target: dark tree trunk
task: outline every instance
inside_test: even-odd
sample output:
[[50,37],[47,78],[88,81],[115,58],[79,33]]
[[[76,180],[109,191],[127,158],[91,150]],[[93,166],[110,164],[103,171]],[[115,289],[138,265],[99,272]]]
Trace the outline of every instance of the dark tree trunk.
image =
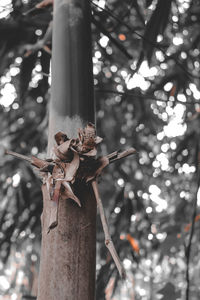
[[[47,234],[48,223],[50,217],[52,201],[49,200],[45,184],[43,187],[43,201],[44,205],[42,217],[42,243],[40,269],[38,295],[37,300],[95,300],[95,294],[96,232],[96,204],[91,187],[84,185],[76,185],[75,193],[79,196],[82,206],[81,208],[70,200],[66,200],[60,199],[58,211],[58,226],[53,229]],[[70,137],[76,137],[78,128],[83,128],[89,121],[94,123],[94,110],[93,87],[92,64],[90,18],[90,9],[89,0],[54,0],[53,36],[52,69],[52,80],[51,97],[49,119],[49,135],[48,152],[51,156],[51,150],[54,143],[54,134],[59,131],[64,131]]]

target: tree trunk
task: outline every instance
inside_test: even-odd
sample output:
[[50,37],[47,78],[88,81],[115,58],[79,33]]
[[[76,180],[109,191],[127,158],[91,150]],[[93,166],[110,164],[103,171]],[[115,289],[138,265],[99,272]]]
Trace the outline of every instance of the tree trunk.
[[[50,216],[52,203],[49,199],[46,187],[47,186],[43,185],[43,213],[41,218],[42,222],[42,243],[40,269],[38,293],[37,300],[95,300],[95,294],[96,234],[96,204],[91,187],[84,184],[75,186],[75,194],[80,198],[82,208],[70,200],[60,199],[58,209],[58,225],[47,234],[48,223]],[[52,83],[50,109],[48,150],[49,156],[54,142],[54,134],[59,131],[63,131],[70,137],[76,137],[78,128],[83,128],[89,121],[94,123],[93,77],[92,72],[91,38],[90,19],[90,9],[89,0],[54,0],[53,35],[52,64]]]

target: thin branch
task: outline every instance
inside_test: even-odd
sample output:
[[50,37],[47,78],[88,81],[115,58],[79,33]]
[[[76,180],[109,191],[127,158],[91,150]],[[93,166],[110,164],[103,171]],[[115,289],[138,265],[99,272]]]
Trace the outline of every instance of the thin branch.
[[53,5],[53,0],[45,0],[43,1],[42,1],[35,6],[29,10],[23,13],[23,15],[27,16],[26,15],[34,13],[35,11],[43,9],[51,5]]
[[26,51],[25,56],[29,56],[29,55],[34,53],[41,49],[42,49],[47,52],[47,53],[51,55],[51,51],[47,45],[48,44],[51,42],[52,36],[52,31],[53,29],[52,20],[49,24],[49,25],[43,38],[39,40],[34,44],[25,44],[22,48],[23,51]]
[[113,153],[112,157],[110,153],[109,157],[109,163],[112,163],[126,157],[131,155],[137,153],[136,149],[132,148],[130,148],[122,152],[113,152]]
[[[150,95],[147,94],[145,95],[135,93],[127,92],[120,92],[115,90],[101,89],[95,89],[95,92],[100,93],[117,94],[123,96],[133,96],[135,97],[144,99],[149,100],[162,102],[166,103],[171,100],[168,99],[166,100],[162,99],[159,99]],[[189,105],[200,104],[200,101],[193,100],[193,102],[183,102],[179,100],[176,100],[177,103],[180,103],[184,105]]]
[[25,160],[31,163],[32,163],[32,159],[31,158],[21,154],[8,150],[5,150],[5,154],[11,155],[18,158]]
[[126,276],[126,274],[125,270],[120,260],[113,243],[110,235],[109,231],[105,214],[102,202],[100,197],[96,180],[94,181],[92,181],[92,185],[96,200],[99,208],[100,216],[104,232],[105,236],[105,244],[109,251],[115,263],[120,275],[124,280]]
[[132,59],[133,58],[132,55],[129,54],[125,47],[114,38],[104,27],[101,23],[102,22],[100,22],[93,17],[95,16],[92,16],[92,23],[105,35],[109,38],[112,43],[113,41],[113,45],[114,43],[115,45],[128,59]]

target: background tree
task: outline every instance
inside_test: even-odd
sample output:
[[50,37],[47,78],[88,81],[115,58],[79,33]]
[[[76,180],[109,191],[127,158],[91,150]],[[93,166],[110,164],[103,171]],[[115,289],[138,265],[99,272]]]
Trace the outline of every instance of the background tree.
[[[111,298],[144,299],[156,299],[159,293],[166,299],[199,299],[199,205],[198,201],[199,179],[199,101],[200,97],[199,78],[199,18],[200,8],[198,2],[177,0],[171,1],[100,1],[91,2],[93,12],[92,23],[94,77],[98,132],[105,142],[101,147],[101,154],[107,154],[117,148],[133,146],[139,151],[137,159],[130,159],[106,169],[100,185],[102,197],[108,213],[111,232],[128,274],[128,282],[125,286],[119,279],[111,259],[104,246],[102,230],[97,231],[97,299]],[[6,7],[1,6],[1,69],[1,154],[1,234],[1,288],[4,299],[17,299],[18,295],[35,294],[40,236],[41,195],[38,180],[33,171],[25,163],[3,156],[5,147],[27,155],[42,153],[40,157],[45,157],[48,97],[48,91],[50,82],[49,69],[51,46],[49,42],[40,49],[31,45],[43,38],[52,17],[52,6],[31,10],[39,2],[6,1]]]

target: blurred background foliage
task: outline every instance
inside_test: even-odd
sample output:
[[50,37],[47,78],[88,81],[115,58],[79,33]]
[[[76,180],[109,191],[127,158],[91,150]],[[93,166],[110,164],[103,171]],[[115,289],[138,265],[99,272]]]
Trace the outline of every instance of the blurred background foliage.
[[[187,300],[195,300],[200,298],[200,246],[199,242],[200,216],[199,164],[200,160],[200,72],[200,31],[200,2],[193,0],[91,0],[94,78],[98,135],[105,139],[98,154],[104,155],[117,149],[123,149],[133,146],[139,151],[135,157],[131,157],[106,169],[100,183],[100,190],[107,214],[113,239],[128,274],[127,282],[122,282],[119,278],[112,260],[104,245],[104,238],[99,218],[97,238],[97,300],[153,300],[157,299],[168,300],[182,299]],[[0,9],[0,119],[1,123],[0,158],[1,171],[0,176],[0,294],[1,300],[36,299],[41,234],[40,219],[42,208],[41,181],[35,171],[25,162],[4,155],[4,149],[10,149],[26,155],[36,155],[42,158],[46,157],[48,114],[51,78],[50,74],[52,1],[46,1],[40,8],[36,7],[39,1],[19,0],[1,0]]]

